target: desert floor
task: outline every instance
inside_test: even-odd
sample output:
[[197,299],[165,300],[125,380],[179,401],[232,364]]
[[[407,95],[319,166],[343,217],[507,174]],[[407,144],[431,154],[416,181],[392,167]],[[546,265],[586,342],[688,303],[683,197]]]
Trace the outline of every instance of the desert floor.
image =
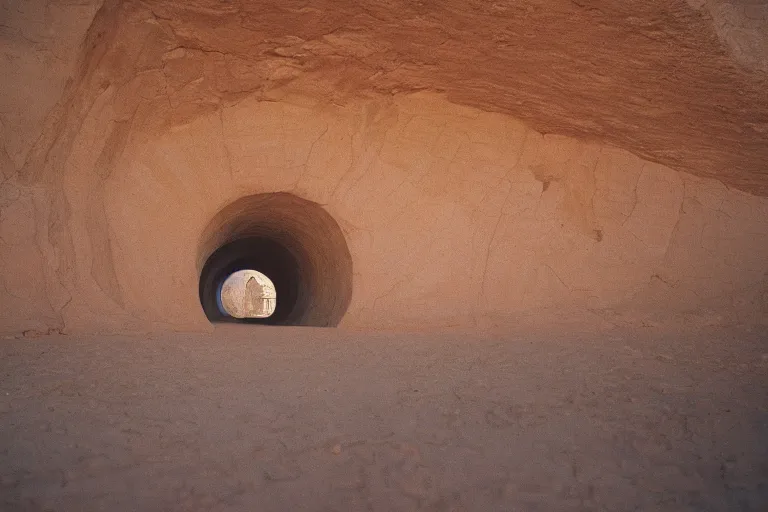
[[744,327],[522,329],[506,333],[364,333],[328,329],[221,326],[212,334],[89,337],[55,336],[1,340],[0,349],[0,509],[7,511],[298,511],[367,510],[500,511],[768,511],[768,334]]

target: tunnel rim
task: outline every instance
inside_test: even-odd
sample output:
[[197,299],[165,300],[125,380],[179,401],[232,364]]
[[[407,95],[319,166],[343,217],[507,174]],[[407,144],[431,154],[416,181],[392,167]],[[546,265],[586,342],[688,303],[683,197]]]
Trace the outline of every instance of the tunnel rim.
[[[197,255],[199,299],[205,315],[211,323],[229,322],[280,325],[331,327],[337,326],[345,315],[351,301],[353,279],[352,260],[346,238],[340,225],[322,205],[288,192],[274,192],[245,195],[235,199],[218,210],[208,223],[200,236]],[[262,273],[272,280],[279,295],[285,297],[286,282],[292,308],[284,305],[280,315],[263,318],[228,319],[210,307],[210,296],[219,294],[219,286],[231,274],[246,267]],[[211,286],[208,275],[211,259],[223,248],[237,243],[248,244],[268,243],[274,248],[281,245],[286,267],[280,271],[288,273],[280,286],[273,275],[257,265],[249,266],[244,262],[236,262],[234,256],[228,256],[223,266],[232,265],[242,267],[228,273],[225,277],[215,276],[216,286]],[[292,281],[297,289],[292,291]]]

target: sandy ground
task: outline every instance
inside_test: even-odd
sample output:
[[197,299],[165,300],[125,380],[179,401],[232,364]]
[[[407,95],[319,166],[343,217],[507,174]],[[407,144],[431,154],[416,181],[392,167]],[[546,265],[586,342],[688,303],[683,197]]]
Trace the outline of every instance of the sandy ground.
[[235,511],[347,510],[700,511],[768,510],[768,341],[761,331],[713,329],[677,334],[650,329],[589,333],[483,336],[460,334],[364,334],[332,330],[225,327],[210,335],[172,335],[148,339],[51,337],[4,341],[0,346],[0,509],[46,511]]

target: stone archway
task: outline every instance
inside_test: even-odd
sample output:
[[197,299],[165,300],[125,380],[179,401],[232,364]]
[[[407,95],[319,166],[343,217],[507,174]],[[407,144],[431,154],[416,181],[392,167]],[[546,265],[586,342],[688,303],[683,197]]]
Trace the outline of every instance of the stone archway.
[[[235,321],[281,325],[337,326],[351,301],[352,285],[352,260],[343,233],[334,219],[318,204],[287,193],[255,194],[238,199],[217,213],[203,232],[198,253],[199,285],[200,302],[209,320],[213,322]],[[236,319],[223,313],[217,305],[222,284],[232,273],[249,268],[262,273],[272,280],[280,298],[272,315],[264,318],[248,318]]]

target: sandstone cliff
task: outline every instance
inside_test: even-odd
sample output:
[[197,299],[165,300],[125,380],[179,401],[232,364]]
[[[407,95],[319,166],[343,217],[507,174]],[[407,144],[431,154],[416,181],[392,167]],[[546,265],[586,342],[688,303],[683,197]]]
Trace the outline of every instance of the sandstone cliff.
[[8,1],[0,9],[0,46],[6,65],[0,88],[0,259],[0,331],[94,331],[207,328],[198,292],[201,260],[211,254],[203,234],[218,212],[243,197],[284,192],[321,206],[339,225],[352,263],[353,285],[341,325],[364,327],[424,327],[502,325],[516,314],[545,309],[589,309],[611,318],[620,313],[648,319],[659,311],[754,321],[766,318],[768,228],[768,99],[765,2],[673,1],[430,2],[326,0],[311,3],[259,1]]

